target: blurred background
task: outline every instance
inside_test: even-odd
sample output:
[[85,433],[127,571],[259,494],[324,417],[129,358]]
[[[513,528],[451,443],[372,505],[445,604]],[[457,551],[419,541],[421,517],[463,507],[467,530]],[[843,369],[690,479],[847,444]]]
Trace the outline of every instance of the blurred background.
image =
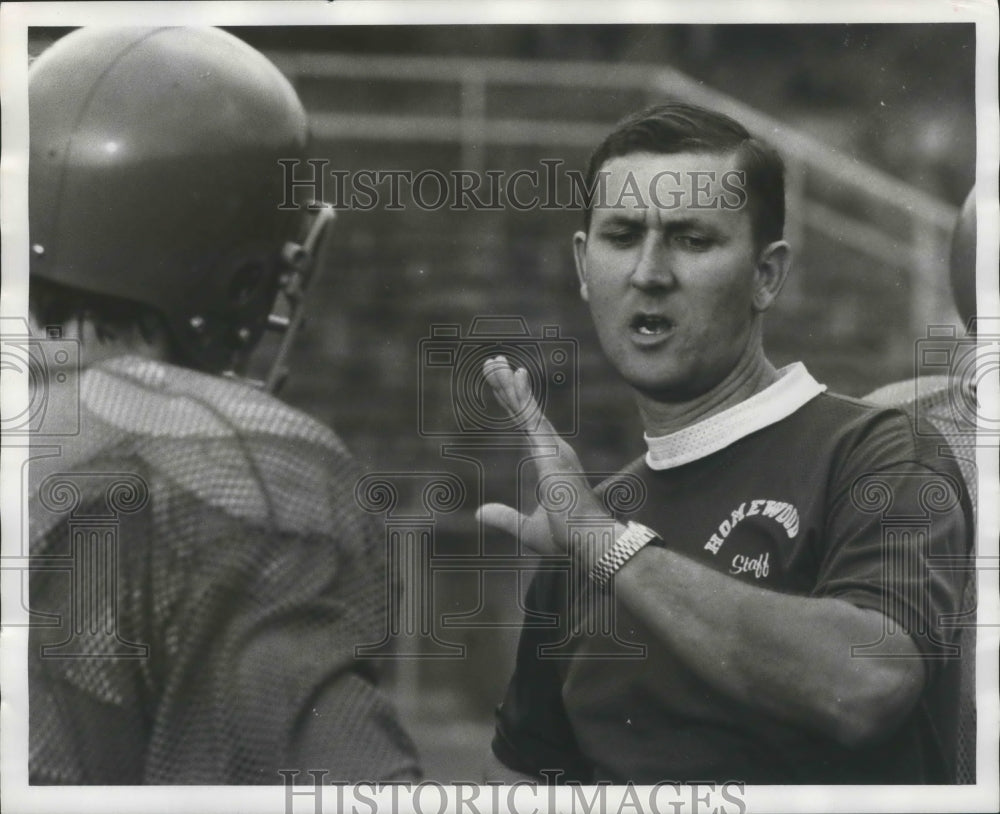
[[[641,106],[673,96],[727,111],[780,149],[788,163],[788,237],[796,254],[793,273],[766,327],[766,348],[778,365],[801,359],[832,390],[854,396],[914,374],[914,345],[934,323],[959,326],[946,280],[948,238],[957,207],[973,184],[975,153],[974,65],[975,31],[971,24],[409,26],[227,29],[267,54],[292,80],[311,116],[313,142],[309,155],[340,171],[544,171],[543,161],[563,161],[562,170],[583,170],[590,151],[617,120]],[[569,243],[582,215],[572,208],[483,211],[422,210],[410,203],[398,210],[340,211],[324,253],[322,275],[310,291],[309,322],[298,343],[283,398],[336,428],[369,474],[391,484],[397,503],[379,515],[391,537],[418,552],[403,567],[407,588],[401,629],[373,652],[411,654],[386,661],[398,705],[421,750],[429,780],[478,780],[492,730],[492,714],[509,678],[531,562],[517,559],[516,544],[478,529],[472,512],[483,499],[531,505],[533,485],[518,436],[481,437],[468,429],[488,426],[495,409],[468,390],[463,369],[500,340],[469,338],[475,318],[513,315],[523,322],[477,322],[480,332],[525,331],[507,343],[535,365],[546,410],[573,443],[589,473],[610,473],[645,450],[630,395],[603,358],[577,288]],[[31,49],[36,55],[66,29],[32,29]],[[426,497],[436,478],[447,482],[443,501]]]

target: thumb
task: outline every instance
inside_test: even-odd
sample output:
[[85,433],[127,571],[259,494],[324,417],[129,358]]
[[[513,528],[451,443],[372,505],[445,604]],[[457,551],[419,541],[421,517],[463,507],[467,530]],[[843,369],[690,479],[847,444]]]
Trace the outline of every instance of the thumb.
[[506,532],[515,537],[519,536],[520,524],[526,519],[520,512],[506,505],[498,503],[488,503],[480,507],[475,514],[476,520],[488,526]]

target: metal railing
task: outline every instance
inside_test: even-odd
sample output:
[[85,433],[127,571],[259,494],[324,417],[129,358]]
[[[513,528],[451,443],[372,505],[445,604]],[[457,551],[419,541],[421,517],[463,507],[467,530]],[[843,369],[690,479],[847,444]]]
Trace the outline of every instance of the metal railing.
[[[732,116],[780,150],[788,167],[787,234],[796,247],[804,246],[810,229],[885,266],[901,269],[909,276],[909,323],[915,334],[923,333],[923,326],[953,316],[946,274],[948,246],[957,208],[728,95],[708,87],[674,68],[664,65],[411,56],[381,56],[311,52],[291,53],[277,52],[268,55],[295,83],[304,80],[341,80],[422,83],[453,88],[456,95],[455,115],[426,115],[386,112],[349,112],[309,110],[314,135],[322,139],[348,139],[457,144],[461,149],[463,167],[481,170],[482,145],[592,148],[607,134],[611,121],[589,118],[559,119],[489,115],[486,104],[491,90],[504,87],[550,88],[555,92],[571,90],[611,90],[639,92],[649,102],[669,96],[709,107]],[[871,222],[844,208],[842,201],[871,202],[908,226],[900,232],[885,222]],[[817,179],[838,193],[830,200],[806,190],[807,182]]]

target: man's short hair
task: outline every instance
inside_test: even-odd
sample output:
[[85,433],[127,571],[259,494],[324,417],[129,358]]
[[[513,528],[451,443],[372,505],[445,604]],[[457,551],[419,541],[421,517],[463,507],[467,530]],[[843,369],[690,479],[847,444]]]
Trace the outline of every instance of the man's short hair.
[[[671,154],[686,152],[701,152],[713,154],[736,153],[739,169],[746,173],[747,200],[755,245],[759,249],[772,242],[782,239],[785,213],[784,180],[784,164],[778,153],[768,144],[752,136],[743,125],[726,115],[694,105],[680,102],[670,102],[653,106],[628,116],[607,136],[590,157],[586,173],[586,190],[595,189],[594,182],[601,167],[610,159],[640,152]],[[592,213],[593,195],[584,208],[584,229],[589,232]]]

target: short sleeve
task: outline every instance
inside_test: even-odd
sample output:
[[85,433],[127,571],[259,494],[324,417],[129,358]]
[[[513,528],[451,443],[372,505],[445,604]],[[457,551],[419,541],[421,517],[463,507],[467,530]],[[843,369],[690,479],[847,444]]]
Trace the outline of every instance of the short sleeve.
[[[845,438],[830,490],[819,573],[814,595],[841,598],[857,606],[877,610],[909,634],[925,657],[929,678],[937,661],[957,654],[953,643],[957,629],[949,625],[949,617],[958,613],[969,566],[972,540],[971,506],[955,463],[938,454],[946,445],[942,438],[917,438],[904,414],[885,410]],[[858,642],[875,655],[879,644]]]
[[553,782],[561,783],[569,781],[590,782],[591,771],[588,763],[580,752],[563,703],[560,665],[563,660],[545,657],[543,648],[560,640],[565,634],[565,604],[567,575],[563,572],[541,570],[536,573],[526,597],[526,608],[529,614],[553,614],[560,620],[557,627],[542,627],[526,623],[522,628],[514,671],[503,701],[497,708],[495,733],[492,745],[493,753],[503,764],[516,771],[542,778],[549,772],[563,772]]

